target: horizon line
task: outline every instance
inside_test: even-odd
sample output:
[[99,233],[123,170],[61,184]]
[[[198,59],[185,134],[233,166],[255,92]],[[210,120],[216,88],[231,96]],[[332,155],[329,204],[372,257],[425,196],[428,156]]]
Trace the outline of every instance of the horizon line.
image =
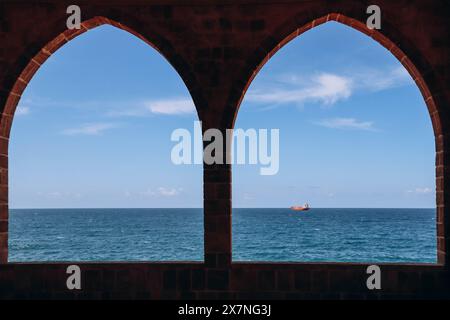
[[[82,209],[87,210],[96,209],[204,209],[204,207],[38,207],[34,208],[30,207],[21,207],[23,208],[16,207],[11,208],[7,208],[10,210],[53,210],[76,209]],[[372,209],[436,209],[436,207],[313,207],[310,209]],[[231,209],[290,209],[290,207],[234,207]]]

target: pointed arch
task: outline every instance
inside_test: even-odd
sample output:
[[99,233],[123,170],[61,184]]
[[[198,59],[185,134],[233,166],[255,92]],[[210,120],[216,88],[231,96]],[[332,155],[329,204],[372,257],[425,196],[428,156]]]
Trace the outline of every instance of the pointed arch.
[[[36,50],[31,50],[25,49],[23,56],[19,57],[14,65],[6,71],[7,75],[3,84],[3,90],[0,85],[0,92],[4,94],[0,98],[0,103],[4,102],[0,116],[0,264],[8,263],[8,223],[9,209],[8,164],[9,140],[12,126],[16,110],[23,93],[36,73],[51,55],[70,41],[90,30],[105,25],[109,25],[127,32],[141,40],[157,51],[173,68],[180,77],[188,90],[195,105],[198,118],[200,115],[197,107],[199,104],[200,94],[197,90],[193,91],[197,86],[194,84],[195,78],[191,72],[189,66],[176,51],[167,40],[159,35],[155,35],[151,40],[129,27],[119,22],[103,16],[96,16],[81,23],[81,28],[72,30],[67,29],[48,42],[41,49],[38,45]],[[29,54],[30,50],[36,54]]]
[[383,21],[384,30],[388,30],[390,34],[394,34],[396,39],[401,39],[403,50],[392,40],[380,31],[368,28],[365,23],[340,13],[333,12],[309,21],[299,27],[298,21],[305,21],[304,14],[279,26],[276,32],[266,38],[255,52],[247,61],[239,79],[232,88],[229,100],[227,104],[228,108],[222,121],[222,125],[228,128],[234,127],[241,103],[251,83],[262,68],[278,51],[292,40],[309,30],[322,24],[333,21],[343,24],[363,33],[376,41],[391,53],[401,63],[411,76],[421,93],[428,110],[431,120],[435,138],[435,147],[436,154],[435,158],[436,170],[437,251],[438,263],[446,264],[446,240],[448,236],[445,232],[445,205],[444,192],[445,178],[444,171],[446,159],[445,146],[446,133],[448,129],[443,127],[440,116],[446,110],[438,105],[439,101],[433,96],[442,90],[425,58],[417,52],[412,44],[405,42],[405,37],[395,34],[395,28],[391,27],[387,21]]
[[[94,28],[107,24],[128,32],[144,42],[161,54],[180,76],[190,93],[197,111],[199,117],[198,107],[200,99],[199,92],[192,90],[195,86],[193,82],[194,77],[189,70],[188,64],[183,61],[163,38],[149,40],[141,34],[127,26],[114,20],[101,16],[97,16],[81,23],[81,28],[70,30],[68,29],[61,33],[45,45],[37,54],[32,57],[17,77],[7,97],[0,120],[1,136],[2,139],[8,139],[10,132],[15,111],[22,94],[34,75],[50,56],[65,44],[80,35]],[[0,154],[7,154],[7,150],[4,150],[0,144]]]
[[[232,92],[241,92],[234,110],[227,115],[232,115],[231,124],[233,128],[242,101],[249,87],[253,80],[265,64],[283,47],[292,40],[307,31],[313,28],[330,21],[338,22],[353,28],[363,33],[372,38],[393,54],[402,64],[411,76],[419,88],[428,108],[433,125],[434,132],[436,139],[443,135],[439,114],[430,88],[421,73],[406,53],[399,48],[395,43],[378,30],[370,29],[362,22],[339,13],[331,13],[313,20],[300,27],[295,28],[292,32],[291,22],[281,26],[276,33],[282,36],[278,41],[271,37],[265,40],[258,51],[247,61],[247,68],[244,69],[242,79],[247,79],[243,82],[237,82]],[[239,84],[244,87],[239,89]],[[284,33],[289,35],[283,37]]]

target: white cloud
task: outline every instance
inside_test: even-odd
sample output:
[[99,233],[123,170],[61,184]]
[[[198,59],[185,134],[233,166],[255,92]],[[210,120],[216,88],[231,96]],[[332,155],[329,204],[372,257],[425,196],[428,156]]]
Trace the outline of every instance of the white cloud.
[[320,121],[314,123],[314,124],[328,128],[339,129],[364,130],[369,131],[374,131],[373,122],[369,121],[360,121],[354,118],[330,118],[328,119],[324,119]]
[[191,99],[182,99],[170,99],[149,101],[145,103],[146,108],[151,112],[157,114],[173,115],[182,114],[187,114],[195,112],[195,107]]
[[310,84],[300,88],[276,89],[267,91],[250,91],[248,94],[247,99],[252,102],[276,104],[296,103],[300,104],[308,101],[313,102],[318,102],[326,105],[330,105],[347,98],[351,96],[352,92],[352,80],[349,78],[328,73],[322,73],[313,77],[308,81]]
[[407,190],[407,193],[412,194],[429,194],[433,192],[434,191],[430,188],[426,187],[422,188],[416,188],[413,190]]
[[401,66],[394,68],[386,71],[369,69],[363,72],[357,74],[353,77],[355,80],[354,82],[358,89],[365,89],[371,91],[380,91],[402,86],[409,84],[413,84],[414,82],[409,74],[405,68]]
[[47,100],[35,98],[25,100],[27,107],[38,108],[63,108],[94,111],[98,112],[110,117],[145,117],[153,114],[174,115],[190,114],[196,112],[195,106],[190,96],[174,96],[172,97],[157,99],[136,99],[123,101],[107,100],[74,101],[54,100]]
[[30,112],[30,108],[25,106],[20,106],[20,105],[16,108],[15,115],[21,116],[22,115],[28,115]]
[[178,195],[180,192],[180,190],[179,189],[171,188],[167,188],[161,187],[157,189],[159,190],[158,191],[159,195],[166,197],[170,197]]
[[159,187],[155,190],[149,189],[145,191],[140,193],[141,195],[151,197],[171,197],[178,196],[181,192],[184,189],[180,188],[173,188]]
[[135,103],[131,106],[125,107],[115,107],[106,114],[107,116],[114,117],[143,117],[148,116],[153,114],[172,115],[177,115],[190,114],[196,112],[195,107],[191,99],[187,98],[171,98],[167,99],[149,100],[143,102]]
[[103,133],[105,131],[110,129],[117,128],[119,125],[115,123],[89,123],[81,126],[77,128],[73,128],[64,130],[62,133],[66,135],[99,135]]
[[[338,102],[350,98],[356,91],[366,91],[373,92],[385,90],[406,85],[415,84],[404,67],[399,66],[386,70],[378,70],[369,68],[340,74],[336,74],[323,72],[319,73],[314,76],[302,77],[295,74],[285,74],[277,77],[276,81],[269,87],[262,90],[250,90],[245,97],[250,102],[276,105],[289,104],[303,104],[307,102],[315,103],[319,103],[323,105],[332,105]],[[281,87],[273,84],[277,82],[283,86]]]

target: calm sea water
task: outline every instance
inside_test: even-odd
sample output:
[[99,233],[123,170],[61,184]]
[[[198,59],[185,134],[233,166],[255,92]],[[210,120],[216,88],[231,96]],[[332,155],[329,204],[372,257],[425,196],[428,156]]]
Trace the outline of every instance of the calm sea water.
[[[404,262],[436,262],[436,230],[434,209],[313,209],[307,212],[294,212],[288,209],[233,209],[233,260],[300,261]],[[10,209],[9,261],[104,261],[203,260],[203,209]]]

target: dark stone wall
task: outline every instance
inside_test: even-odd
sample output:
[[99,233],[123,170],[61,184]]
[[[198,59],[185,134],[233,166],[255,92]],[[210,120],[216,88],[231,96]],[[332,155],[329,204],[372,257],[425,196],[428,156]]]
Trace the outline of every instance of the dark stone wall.
[[[353,0],[279,1],[271,0],[203,0],[181,1],[104,0],[76,1],[82,10],[82,30],[66,30],[66,8],[71,2],[51,0],[19,1],[4,1],[0,2],[0,176],[0,297],[7,298],[285,298],[368,298],[449,297],[450,227],[449,143],[450,61],[450,2],[443,0],[397,0],[361,1]],[[264,263],[246,264],[231,262],[231,167],[227,165],[204,165],[204,227],[205,263],[116,263],[80,264],[83,276],[83,290],[74,292],[65,288],[67,264],[8,264],[8,152],[9,134],[15,109],[25,87],[37,70],[53,52],[76,36],[101,24],[109,24],[130,32],[158,50],[179,73],[192,96],[204,128],[232,128],[243,96],[253,78],[264,64],[282,46],[305,31],[331,20],[348,25],[372,37],[399,59],[415,80],[428,107],[436,139],[436,172],[438,265],[382,265],[382,290],[369,291],[365,285],[367,265],[351,264],[311,264],[307,263],[279,264]],[[380,5],[382,12],[382,30],[371,30],[366,27],[366,8],[371,4]]]
[[368,276],[366,272],[367,265],[338,263],[333,264],[287,263],[234,263],[228,267],[214,268],[206,266],[202,263],[181,263],[79,263],[81,270],[81,290],[68,290],[66,286],[67,275],[66,270],[69,264],[55,263],[25,264],[5,264],[0,266],[0,298],[5,299],[400,299],[450,299],[450,274],[440,265],[381,265],[381,290],[368,290],[366,284]]

